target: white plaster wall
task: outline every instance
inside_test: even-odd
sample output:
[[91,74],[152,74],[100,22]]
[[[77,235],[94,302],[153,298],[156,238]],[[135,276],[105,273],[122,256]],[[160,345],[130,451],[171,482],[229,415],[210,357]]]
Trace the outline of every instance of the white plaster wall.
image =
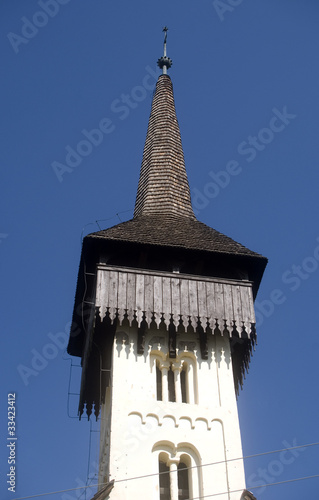
[[[100,483],[115,479],[115,485],[110,495],[111,500],[123,500],[143,497],[158,500],[158,450],[166,446],[172,455],[188,445],[192,450],[194,464],[201,465],[219,462],[219,464],[195,468],[192,474],[193,496],[202,496],[232,490],[243,490],[245,486],[243,462],[239,460],[226,463],[224,458],[231,459],[242,457],[242,452],[229,345],[229,340],[219,337],[210,337],[208,342],[209,360],[201,360],[199,344],[196,334],[178,334],[177,342],[196,342],[190,355],[197,361],[196,372],[198,391],[197,404],[180,403],[156,401],[156,375],[153,360],[153,353],[160,352],[167,355],[167,332],[154,329],[147,330],[145,344],[145,353],[141,356],[136,354],[137,328],[120,326],[117,331],[114,345],[112,375],[112,390],[108,389],[106,404],[102,407],[101,422]],[[218,500],[234,500],[240,498],[240,493],[214,496]],[[146,475],[151,477],[129,480],[131,478]]]

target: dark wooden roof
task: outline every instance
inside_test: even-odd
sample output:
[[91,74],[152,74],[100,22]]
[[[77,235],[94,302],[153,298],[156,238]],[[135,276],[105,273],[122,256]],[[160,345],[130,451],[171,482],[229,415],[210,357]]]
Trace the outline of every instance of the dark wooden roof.
[[124,222],[105,230],[90,234],[86,238],[122,241],[161,246],[177,247],[187,249],[200,250],[217,253],[241,255],[258,257],[264,259],[262,256],[248,249],[244,246],[192,217],[184,216],[168,216],[160,214],[134,216],[131,220]]

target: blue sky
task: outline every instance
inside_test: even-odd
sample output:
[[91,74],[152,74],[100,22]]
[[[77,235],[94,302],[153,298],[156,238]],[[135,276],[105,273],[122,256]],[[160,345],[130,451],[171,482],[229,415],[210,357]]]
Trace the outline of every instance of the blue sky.
[[[257,0],[130,2],[93,0],[27,1],[1,2],[1,96],[2,180],[0,242],[2,284],[1,346],[1,429],[7,428],[7,393],[17,393],[17,493],[8,492],[4,476],[8,473],[6,435],[1,439],[1,498],[10,499],[81,486],[95,472],[97,425],[67,417],[70,360],[63,349],[71,318],[81,246],[81,236],[132,216],[156,70],[156,61],[162,54],[162,26],[168,25],[168,54],[174,61],[170,71],[194,206],[200,220],[270,259],[257,299],[258,343],[245,384],[238,401],[244,456],[318,441],[319,396],[317,388],[319,347],[317,317],[319,286],[319,192],[318,129],[319,103],[318,36],[319,3],[315,0]],[[245,460],[248,487],[318,474],[319,447],[314,446],[286,455],[275,454]],[[317,497],[319,478],[254,490],[258,499]],[[78,392],[80,368],[73,367],[70,392]],[[47,497],[56,500],[74,500],[81,495],[76,491]],[[101,129],[90,149],[83,142],[92,129]],[[70,396],[69,413],[76,416],[77,396]]]

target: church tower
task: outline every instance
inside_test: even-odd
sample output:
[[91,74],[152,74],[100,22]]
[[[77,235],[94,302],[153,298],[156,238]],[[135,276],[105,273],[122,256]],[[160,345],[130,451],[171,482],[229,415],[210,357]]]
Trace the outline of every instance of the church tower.
[[175,109],[172,83],[167,71],[173,62],[166,56],[166,35],[165,30],[164,55],[158,62],[163,71],[157,81],[147,132],[133,218],[128,221],[84,237],[76,293],[72,327],[68,348],[69,354],[82,357],[82,374],[79,415],[93,413],[101,418],[99,481],[101,499],[128,500],[143,498],[150,500],[174,500],[199,499],[211,495],[218,500],[238,500],[246,495],[241,440],[236,400],[256,339],[254,308],[253,304],[267,260],[261,256],[197,220],[193,212],[180,135]]

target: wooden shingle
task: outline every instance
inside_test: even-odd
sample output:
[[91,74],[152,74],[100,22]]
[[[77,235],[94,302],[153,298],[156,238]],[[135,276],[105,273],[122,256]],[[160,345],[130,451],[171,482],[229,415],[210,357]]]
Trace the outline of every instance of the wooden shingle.
[[190,191],[186,172],[180,132],[175,110],[172,81],[168,75],[161,75],[158,80],[152,104],[144,150],[134,214],[134,218],[143,215],[154,215],[181,216],[195,219],[191,203]]

